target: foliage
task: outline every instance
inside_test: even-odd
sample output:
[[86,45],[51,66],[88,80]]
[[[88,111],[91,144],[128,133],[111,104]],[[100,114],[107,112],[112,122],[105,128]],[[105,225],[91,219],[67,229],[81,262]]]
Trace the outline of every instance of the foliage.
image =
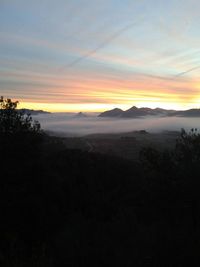
[[180,135],[180,136],[177,140],[175,149],[174,154],[175,158],[177,163],[187,164],[188,165],[190,163],[200,162],[200,135],[197,130],[197,129],[192,128],[190,132],[188,134],[183,128]]
[[37,121],[33,121],[32,116],[31,118],[30,114],[25,114],[17,109],[17,105],[20,103],[17,101],[13,101],[10,99],[4,99],[1,95],[0,102],[0,134],[6,134],[10,135],[15,134],[21,132],[39,132],[40,130],[40,125]]
[[175,168],[179,168],[182,167],[187,169],[190,164],[190,166],[195,164],[200,163],[200,135],[196,129],[192,128],[188,133],[182,128],[180,135],[177,139],[174,149],[170,151],[164,150],[166,151],[160,151],[157,149],[150,147],[146,147],[140,151],[140,159],[143,164],[148,168],[156,170],[161,170],[164,174],[164,170],[169,171],[174,171]]

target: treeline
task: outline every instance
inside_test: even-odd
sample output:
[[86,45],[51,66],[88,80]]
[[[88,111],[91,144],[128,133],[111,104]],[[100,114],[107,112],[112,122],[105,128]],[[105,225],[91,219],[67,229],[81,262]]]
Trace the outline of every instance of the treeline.
[[38,123],[33,121],[30,116],[14,112],[18,103],[1,98],[0,121],[0,157],[1,163],[0,196],[1,213],[0,228],[0,266],[43,266],[160,266],[197,266],[199,261],[199,239],[200,235],[199,218],[200,184],[199,180],[200,166],[200,136],[195,129],[189,133],[182,131],[173,150],[160,152],[151,148],[146,148],[141,151],[140,162],[127,161],[120,158],[74,150],[65,149],[61,141],[48,136],[42,132]]

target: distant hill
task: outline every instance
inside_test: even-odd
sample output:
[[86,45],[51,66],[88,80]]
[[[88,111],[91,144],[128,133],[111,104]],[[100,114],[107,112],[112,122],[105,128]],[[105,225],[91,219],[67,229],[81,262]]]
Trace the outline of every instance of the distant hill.
[[88,116],[84,113],[82,112],[81,112],[78,113],[73,117],[78,118],[84,118]]
[[175,116],[190,117],[200,117],[200,109],[188,109],[190,110],[181,111],[177,111],[170,114],[170,116]]
[[147,107],[142,108],[138,108],[134,106],[133,107],[123,112],[122,117],[127,117],[125,118],[132,117],[137,117],[151,115],[151,116],[154,115],[165,115],[170,112],[170,111],[162,109],[156,108],[157,109],[145,108]]
[[153,109],[145,107],[143,108],[138,108],[134,106],[129,109],[125,111],[122,110],[117,108],[103,112],[104,113],[99,114],[99,117],[107,117],[126,118],[134,118],[148,116],[173,116],[192,117],[200,117],[200,109],[191,109],[182,111],[170,110],[169,110],[158,108]]
[[22,113],[33,115],[45,114],[49,114],[52,112],[49,112],[41,110],[26,109],[18,109],[19,112],[24,112]]
[[125,111],[122,110],[117,108],[107,111],[104,112],[99,115],[99,117],[111,117],[128,118],[132,118],[144,116],[150,115],[152,116],[156,115],[160,115],[165,116],[177,111],[173,110],[167,110],[159,108],[157,108],[153,109],[144,107],[145,108],[138,108],[134,106],[129,109]]
[[124,111],[118,108],[113,109],[108,111],[102,112],[104,113],[99,114],[99,117],[121,117],[123,115]]

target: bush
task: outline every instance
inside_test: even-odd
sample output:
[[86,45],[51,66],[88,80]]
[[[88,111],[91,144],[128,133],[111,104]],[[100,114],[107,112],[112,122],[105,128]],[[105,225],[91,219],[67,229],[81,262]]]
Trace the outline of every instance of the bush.
[[19,103],[18,101],[14,101],[14,102],[10,99],[6,99],[5,100],[3,96],[1,96],[0,101],[0,134],[10,135],[15,134],[21,132],[37,132],[37,134],[40,130],[40,125],[37,121],[33,121],[31,116],[29,115],[31,114],[26,114],[23,112],[19,110],[17,110],[17,106]]

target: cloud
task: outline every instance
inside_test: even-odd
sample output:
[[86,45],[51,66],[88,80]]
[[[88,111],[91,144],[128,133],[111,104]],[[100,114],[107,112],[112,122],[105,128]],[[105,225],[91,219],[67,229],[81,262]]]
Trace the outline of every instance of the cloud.
[[115,39],[122,34],[127,31],[131,28],[137,25],[140,20],[138,22],[138,20],[132,23],[127,25],[114,33],[107,38],[95,48],[92,50],[88,52],[82,56],[76,59],[67,65],[62,68],[61,70],[67,69],[72,67],[84,60],[95,54],[98,51],[106,46]]
[[187,74],[196,70],[200,69],[200,65],[195,67],[194,67],[183,72],[178,73],[180,74],[175,75],[175,77],[178,77],[183,76]]

